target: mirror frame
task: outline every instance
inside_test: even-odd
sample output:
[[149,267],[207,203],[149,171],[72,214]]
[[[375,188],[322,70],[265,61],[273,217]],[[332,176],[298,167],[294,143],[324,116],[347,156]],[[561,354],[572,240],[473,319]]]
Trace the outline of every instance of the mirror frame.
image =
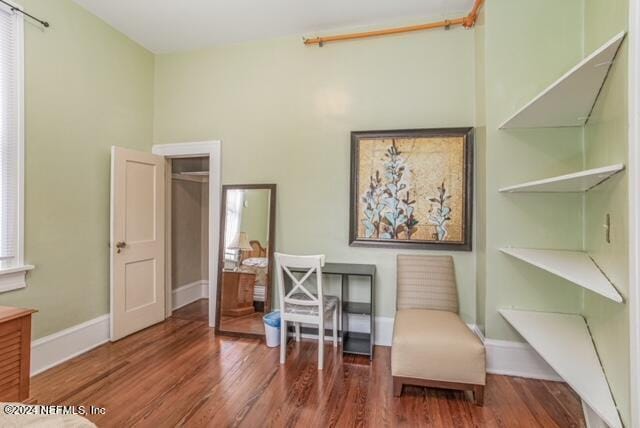
[[276,184],[239,184],[235,185],[222,185],[219,241],[216,301],[215,333],[223,335],[245,337],[264,337],[264,333],[260,334],[228,331],[222,329],[220,324],[221,319],[222,276],[224,265],[224,233],[226,224],[226,210],[227,192],[230,190],[270,190],[269,219],[269,245],[267,251],[269,262],[267,270],[267,277],[268,279],[265,292],[264,313],[270,312],[272,308],[273,270],[275,244],[276,202]]

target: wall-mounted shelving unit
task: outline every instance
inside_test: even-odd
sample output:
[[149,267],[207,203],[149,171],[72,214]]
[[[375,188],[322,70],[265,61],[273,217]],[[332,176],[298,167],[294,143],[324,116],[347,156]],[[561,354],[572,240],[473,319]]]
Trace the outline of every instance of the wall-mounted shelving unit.
[[[576,392],[587,406],[610,427],[619,428],[622,424],[586,321],[581,315],[509,310],[504,309],[499,312]],[[500,125],[499,129],[582,127],[587,123],[625,35],[622,31],[616,35],[554,82]],[[516,248],[500,248],[502,252],[560,277],[618,303],[623,303],[623,298],[590,256],[586,252]],[[567,193],[574,192],[586,192],[624,169],[624,165],[617,164],[519,184],[499,189],[504,193],[527,192]]]
[[624,164],[613,165],[587,170],[555,177],[528,182],[499,189],[500,192],[513,193],[525,192],[540,193],[570,193],[585,192],[600,184],[624,169]]
[[622,303],[623,299],[615,288],[587,253],[576,251],[531,249],[515,248],[501,248],[500,251],[560,277],[591,291],[601,295],[618,303]]
[[615,36],[594,52],[583,60],[525,105],[501,125],[499,129],[520,128],[563,127],[579,127],[584,125],[588,119],[620,45],[626,34],[622,32]]
[[541,356],[569,385],[592,410],[607,424],[613,428],[622,428],[622,424],[585,320],[581,315],[564,314],[503,309],[499,312]]

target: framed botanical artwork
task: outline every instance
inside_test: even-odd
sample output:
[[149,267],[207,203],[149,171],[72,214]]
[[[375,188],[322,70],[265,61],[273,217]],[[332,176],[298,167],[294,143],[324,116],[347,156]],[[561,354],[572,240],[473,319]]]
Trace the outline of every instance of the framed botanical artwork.
[[431,129],[351,132],[350,246],[357,246],[470,251],[472,246],[473,158],[473,128],[451,128],[447,129]]

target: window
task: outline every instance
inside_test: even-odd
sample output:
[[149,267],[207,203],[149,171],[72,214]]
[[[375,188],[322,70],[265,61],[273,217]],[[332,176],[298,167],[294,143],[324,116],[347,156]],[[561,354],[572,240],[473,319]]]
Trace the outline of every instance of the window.
[[23,195],[24,179],[23,175],[24,137],[23,44],[23,16],[4,4],[0,4],[0,292],[26,287],[25,274],[33,266],[25,266],[23,252]]
[[244,205],[245,191],[234,189],[226,193],[227,197],[226,204],[225,235],[225,245],[224,252],[225,266],[229,265],[229,267],[235,263],[235,268],[240,259],[240,250],[236,248],[230,248],[235,243],[239,242],[241,222]]

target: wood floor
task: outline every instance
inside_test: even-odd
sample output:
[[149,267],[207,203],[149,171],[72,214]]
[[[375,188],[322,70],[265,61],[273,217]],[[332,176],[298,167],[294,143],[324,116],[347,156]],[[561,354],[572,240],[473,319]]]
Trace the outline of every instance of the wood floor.
[[169,320],[113,344],[106,344],[32,379],[32,403],[100,406],[106,408],[106,415],[89,417],[100,427],[127,427],[131,426],[168,427],[180,425],[192,427],[208,426],[279,427],[396,427],[584,427],[579,400],[565,384],[490,375],[485,393],[485,407],[476,407],[462,392],[406,387],[402,398],[393,398],[389,348],[378,347],[372,364],[365,358],[345,356],[331,346],[326,347],[325,370],[316,370],[316,342],[289,343],[286,367],[278,365],[278,349],[267,348],[260,340],[230,337],[216,337],[206,323],[206,310],[197,303],[180,310]]

